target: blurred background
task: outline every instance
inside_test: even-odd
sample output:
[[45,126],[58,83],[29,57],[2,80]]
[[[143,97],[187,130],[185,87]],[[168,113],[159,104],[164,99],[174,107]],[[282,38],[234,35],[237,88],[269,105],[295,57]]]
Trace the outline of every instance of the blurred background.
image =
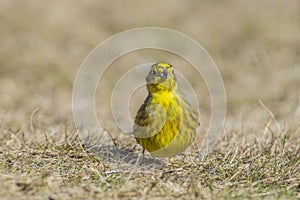
[[[4,121],[8,129],[17,130],[29,121],[30,115],[38,108],[38,125],[48,129],[56,124],[73,125],[72,110],[72,88],[76,73],[84,59],[95,46],[112,35],[133,28],[151,26],[169,28],[185,33],[195,39],[206,49],[218,66],[224,80],[228,100],[227,113],[228,119],[243,118],[246,114],[248,120],[259,121],[261,114],[267,110],[260,105],[259,100],[274,114],[277,119],[299,121],[300,113],[300,1],[265,0],[243,1],[239,0],[227,1],[182,1],[178,0],[152,1],[110,1],[106,0],[96,1],[74,1],[68,0],[54,1],[46,0],[42,1],[34,0],[23,1],[11,0],[0,0],[0,96],[0,122]],[[103,82],[104,89],[99,88],[97,105],[99,109],[103,108],[101,98],[106,98],[118,78],[133,65],[140,64],[143,57],[150,57],[159,61],[164,58],[169,61],[174,60],[175,66],[189,65],[172,54],[164,53],[152,50],[145,50],[124,56],[113,63],[113,67],[107,73]],[[186,75],[196,89],[204,118],[209,118],[209,104],[210,100],[204,82],[194,81],[192,67],[191,70],[185,70]],[[110,120],[108,111],[97,110],[105,116]],[[146,92],[139,94],[139,104],[145,97]]]

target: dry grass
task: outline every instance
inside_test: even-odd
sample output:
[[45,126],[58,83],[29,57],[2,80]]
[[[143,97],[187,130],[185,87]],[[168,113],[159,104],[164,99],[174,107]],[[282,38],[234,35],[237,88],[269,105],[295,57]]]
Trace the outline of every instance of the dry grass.
[[[0,5],[0,35],[2,40],[0,51],[0,180],[2,184],[0,191],[0,198],[5,199],[149,199],[171,199],[177,197],[183,199],[289,199],[300,198],[300,91],[300,59],[299,55],[300,31],[300,4],[296,1],[253,1],[249,2],[237,1],[212,1],[183,3],[182,1],[165,1],[158,3],[132,1],[126,4],[115,1],[76,1],[64,0],[59,2],[34,0],[21,2],[14,0],[1,0]],[[175,166],[170,166],[166,160],[156,160],[148,156],[141,158],[141,150],[132,137],[127,135],[118,135],[113,128],[113,120],[100,95],[110,95],[114,83],[126,70],[142,61],[150,58],[171,60],[176,67],[187,64],[173,55],[145,50],[127,55],[117,60],[107,73],[103,84],[104,88],[99,88],[97,104],[98,114],[115,141],[100,136],[108,133],[94,133],[91,138],[80,139],[81,133],[75,130],[71,109],[72,85],[78,68],[85,57],[94,46],[111,35],[127,29],[141,26],[159,26],[176,29],[194,37],[207,49],[218,65],[224,79],[228,101],[228,112],[224,131],[213,151],[203,160],[197,159],[197,151],[192,149],[177,157]],[[202,133],[205,133],[207,122],[210,118],[209,107],[210,100],[205,84],[196,81],[192,70],[184,70],[199,96],[203,124]],[[145,98],[141,94],[136,101]]]
[[[187,199],[196,198],[217,199],[240,198],[267,198],[293,199],[299,195],[300,171],[300,150],[299,145],[300,139],[296,129],[280,127],[277,131],[277,126],[273,122],[262,128],[258,128],[252,132],[237,130],[226,130],[226,135],[221,138],[213,152],[203,160],[197,159],[197,154],[193,151],[177,157],[175,166],[171,166],[165,161],[156,161],[149,158],[138,161],[141,150],[132,147],[129,143],[125,146],[120,143],[113,148],[117,151],[108,151],[106,146],[105,151],[95,146],[91,149],[88,145],[92,142],[86,143],[82,142],[76,133],[67,129],[63,132],[51,135],[47,130],[34,130],[33,132],[22,130],[17,133],[10,131],[3,131],[1,135],[2,146],[1,151],[1,176],[4,186],[1,190],[1,195],[4,199],[9,197],[30,198],[68,199],[81,198],[143,198],[147,197],[166,198],[173,198],[178,197]],[[101,148],[101,139],[95,143]],[[116,152],[123,153],[118,157]],[[105,152],[110,156],[103,156]]]

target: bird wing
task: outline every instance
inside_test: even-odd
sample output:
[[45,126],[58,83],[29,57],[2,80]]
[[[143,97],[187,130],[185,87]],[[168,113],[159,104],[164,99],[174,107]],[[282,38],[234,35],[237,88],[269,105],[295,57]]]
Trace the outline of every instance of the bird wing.
[[145,101],[141,106],[139,109],[135,118],[133,130],[134,135],[137,137],[147,138],[153,136],[162,130],[166,120],[166,112],[162,106],[158,104],[156,104],[152,105],[150,101],[151,101],[150,97],[148,96]]

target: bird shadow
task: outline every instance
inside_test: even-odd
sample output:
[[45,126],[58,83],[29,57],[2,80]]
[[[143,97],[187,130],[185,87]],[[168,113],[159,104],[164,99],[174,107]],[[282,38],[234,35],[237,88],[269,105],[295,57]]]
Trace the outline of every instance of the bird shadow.
[[119,147],[110,145],[112,146],[95,146],[87,148],[87,150],[95,156],[100,158],[104,161],[114,164],[128,164],[133,166],[131,167],[136,167],[145,169],[149,168],[150,169],[161,169],[167,164],[163,161],[155,158],[149,157],[146,155],[137,154],[137,153],[124,149],[120,149]]

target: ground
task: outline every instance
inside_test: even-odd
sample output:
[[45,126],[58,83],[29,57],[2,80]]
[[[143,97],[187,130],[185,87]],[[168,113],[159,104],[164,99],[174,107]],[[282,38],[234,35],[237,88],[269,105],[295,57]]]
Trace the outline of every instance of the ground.
[[[0,199],[174,199],[293,199],[300,198],[300,65],[299,49],[300,37],[300,5],[299,1],[225,1],[165,1],[161,2],[117,1],[42,1],[33,0],[21,2],[14,0],[1,0],[0,5],[1,45],[0,52],[0,180],[2,184],[0,191]],[[132,135],[119,133],[109,110],[110,101],[103,97],[110,95],[115,83],[132,66],[143,63],[144,60],[169,61],[187,77],[197,94],[201,112],[201,130],[192,147],[182,154],[175,157],[175,162],[172,166],[167,159],[154,159],[147,153],[142,157],[142,148],[137,145]],[[204,82],[198,79],[189,64],[178,57],[166,52],[151,50],[143,50],[125,55],[114,62],[99,83],[96,96],[96,104],[97,114],[104,130],[93,134],[87,138],[75,127],[72,112],[72,90],[77,71],[86,56],[99,43],[114,34],[133,28],[146,26],[158,26],[180,31],[194,38],[205,48],[216,63],[223,78],[227,96],[227,115],[223,130],[213,150],[204,159],[197,155],[210,118],[210,97]],[[130,109],[132,116],[145,97],[145,88],[141,88],[130,101]]]

